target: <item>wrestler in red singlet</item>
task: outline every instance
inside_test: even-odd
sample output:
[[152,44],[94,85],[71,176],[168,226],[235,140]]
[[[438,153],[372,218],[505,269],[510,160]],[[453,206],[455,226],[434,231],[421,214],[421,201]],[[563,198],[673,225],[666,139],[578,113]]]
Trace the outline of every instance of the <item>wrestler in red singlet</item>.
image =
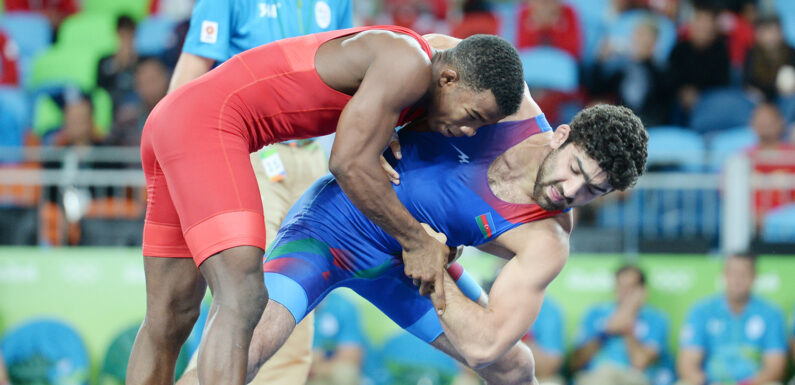
[[147,256],[172,257],[193,257],[197,266],[210,256],[232,247],[248,245],[265,249],[265,232],[261,200],[255,177],[249,162],[249,154],[268,144],[289,140],[325,135],[335,131],[341,112],[351,97],[328,86],[319,76],[315,67],[315,52],[326,41],[367,30],[378,29],[406,34],[417,41],[430,58],[432,54],[431,48],[423,38],[411,30],[395,26],[376,26],[341,30],[287,39],[243,52],[201,77],[185,85],[162,100],[152,112],[144,127],[141,147],[143,168],[147,179],[148,204],[144,230],[143,254]]

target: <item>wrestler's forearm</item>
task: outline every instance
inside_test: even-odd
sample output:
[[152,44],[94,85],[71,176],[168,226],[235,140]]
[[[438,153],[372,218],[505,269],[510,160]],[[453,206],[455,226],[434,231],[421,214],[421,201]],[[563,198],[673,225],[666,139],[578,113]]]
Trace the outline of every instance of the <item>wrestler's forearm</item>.
[[474,368],[482,367],[495,361],[514,345],[502,340],[499,335],[500,330],[499,325],[494,325],[494,315],[488,307],[484,307],[474,302],[465,296],[458,287],[453,279],[448,275],[445,280],[445,297],[447,306],[444,312],[439,318],[446,335],[464,358],[468,365]]
[[411,249],[429,237],[420,224],[409,212],[400,201],[377,161],[371,162],[354,158],[353,161],[342,164],[332,164],[331,170],[337,181],[352,203],[367,217],[398,241],[404,249]]

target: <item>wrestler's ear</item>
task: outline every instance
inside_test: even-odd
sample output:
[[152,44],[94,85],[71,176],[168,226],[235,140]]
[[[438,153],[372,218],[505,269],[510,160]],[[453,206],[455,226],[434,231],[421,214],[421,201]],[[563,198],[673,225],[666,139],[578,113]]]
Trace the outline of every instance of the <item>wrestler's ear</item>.
[[562,124],[555,129],[552,140],[549,145],[554,149],[561,147],[565,143],[568,138],[571,131],[570,126],[566,124]]
[[459,77],[457,71],[449,67],[442,70],[440,74],[439,81],[439,86],[442,87],[446,85],[450,85],[457,81]]

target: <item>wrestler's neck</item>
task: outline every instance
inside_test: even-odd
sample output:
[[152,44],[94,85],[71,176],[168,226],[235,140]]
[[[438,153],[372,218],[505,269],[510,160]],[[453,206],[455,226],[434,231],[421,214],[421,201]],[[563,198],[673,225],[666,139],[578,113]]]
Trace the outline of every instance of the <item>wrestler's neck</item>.
[[541,134],[530,137],[508,149],[494,160],[488,169],[488,177],[489,185],[493,193],[500,199],[507,202],[519,204],[528,204],[535,203],[532,197],[536,178],[540,165],[552,149],[548,145],[552,135]]

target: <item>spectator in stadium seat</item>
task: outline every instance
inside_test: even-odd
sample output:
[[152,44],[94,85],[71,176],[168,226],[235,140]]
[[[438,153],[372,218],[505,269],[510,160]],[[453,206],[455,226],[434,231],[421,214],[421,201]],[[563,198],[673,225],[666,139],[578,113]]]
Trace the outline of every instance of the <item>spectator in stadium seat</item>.
[[565,383],[560,373],[564,356],[564,339],[563,334],[565,325],[562,312],[556,302],[547,296],[530,331],[521,340],[530,347],[536,363],[536,376],[540,385],[561,385]]
[[472,35],[479,34],[490,34],[497,35],[499,31],[499,21],[495,15],[490,11],[487,2],[483,0],[466,0],[463,5],[462,9],[463,13],[462,19],[451,29],[451,36],[463,39]]
[[390,24],[397,25],[409,28],[421,34],[436,33],[449,34],[449,25],[447,20],[448,4],[447,0],[432,0],[428,1],[420,0],[386,0],[381,3],[383,4],[383,9],[380,15],[376,20],[376,24]]
[[795,151],[795,146],[791,143],[787,142],[784,137],[785,123],[784,119],[778,107],[774,103],[760,103],[755,109],[752,116],[750,124],[758,138],[758,143],[750,149],[752,155],[759,152],[768,151]]
[[337,385],[358,384],[361,376],[365,342],[362,332],[357,307],[343,295],[337,292],[331,292],[316,308],[312,362],[307,385]]
[[730,77],[730,62],[728,49],[724,38],[720,35],[717,21],[718,9],[707,3],[696,3],[689,29],[689,36],[685,39],[678,42],[673,49],[669,59],[670,79],[676,93],[679,116],[676,123],[686,125],[689,121],[689,113],[699,99],[700,93],[709,88],[725,86],[729,85]]
[[19,76],[18,60],[19,50],[15,42],[0,29],[0,85],[5,86],[18,86],[20,81]]
[[724,274],[726,292],[703,300],[692,307],[680,332],[680,347],[677,362],[677,371],[682,385],[716,384],[720,383],[766,385],[779,384],[784,380],[787,350],[783,316],[779,310],[760,298],[752,294],[752,288],[756,275],[756,255],[740,253],[728,256],[725,261]]
[[[591,70],[592,74],[590,93],[599,98],[609,95],[616,95],[619,103],[632,109],[642,120],[646,126],[664,125],[668,123],[670,113],[669,82],[665,69],[654,60],[654,50],[660,30],[652,18],[638,24],[633,35],[633,41],[630,54],[623,54],[615,52],[606,40],[604,44],[599,57]],[[622,64],[616,69],[611,67],[608,63],[616,60]]]
[[29,11],[38,12],[44,15],[50,22],[55,32],[61,23],[66,17],[75,13],[78,11],[78,2],[75,0],[3,0],[5,11],[9,12],[18,11]]
[[134,90],[129,92],[116,108],[112,129],[103,144],[118,146],[138,146],[140,143],[143,126],[149,114],[159,100],[165,96],[169,85],[170,73],[162,61],[153,57],[145,57],[140,59],[135,68],[134,79]]
[[744,78],[744,85],[762,94],[770,101],[775,101],[779,91],[776,87],[776,80],[779,73],[786,66],[795,67],[795,50],[785,42],[780,21],[777,16],[765,16],[758,21],[756,27],[756,42],[748,53],[745,63]]
[[580,385],[632,385],[651,384],[654,366],[666,352],[668,321],[662,312],[646,304],[646,293],[645,275],[637,266],[624,265],[615,272],[616,292],[616,302],[595,305],[585,313],[579,330],[571,363],[572,369],[581,372],[577,374],[575,384]]
[[64,91],[63,123],[60,129],[52,133],[44,138],[44,142],[54,145],[61,146],[87,146],[98,144],[103,139],[101,134],[97,130],[93,117],[93,106],[91,100],[84,94],[78,90],[68,89]]
[[113,54],[103,58],[99,61],[97,75],[97,84],[109,92],[114,106],[119,106],[126,95],[133,91],[136,66],[138,59],[134,46],[134,40],[136,25],[132,18],[126,15],[118,16],[116,27],[116,31],[119,43],[117,51]]
[[[776,105],[771,103],[762,103],[755,108],[750,124],[757,136],[757,144],[746,151],[750,158],[755,172],[763,174],[769,174],[774,173],[795,176],[795,144],[787,142],[784,135],[785,127],[784,118]],[[754,203],[757,226],[760,226],[767,212],[772,209],[781,205],[795,201],[795,189],[758,188],[754,192]]]
[[558,0],[526,0],[521,4],[517,24],[518,31],[516,44],[518,48],[529,48],[539,46],[551,46],[566,51],[576,58],[581,58],[582,48],[582,30],[576,13],[573,7]]
[[636,9],[644,9],[653,11],[674,20],[678,14],[679,7],[681,0],[611,0],[611,11],[614,17],[624,12]]

